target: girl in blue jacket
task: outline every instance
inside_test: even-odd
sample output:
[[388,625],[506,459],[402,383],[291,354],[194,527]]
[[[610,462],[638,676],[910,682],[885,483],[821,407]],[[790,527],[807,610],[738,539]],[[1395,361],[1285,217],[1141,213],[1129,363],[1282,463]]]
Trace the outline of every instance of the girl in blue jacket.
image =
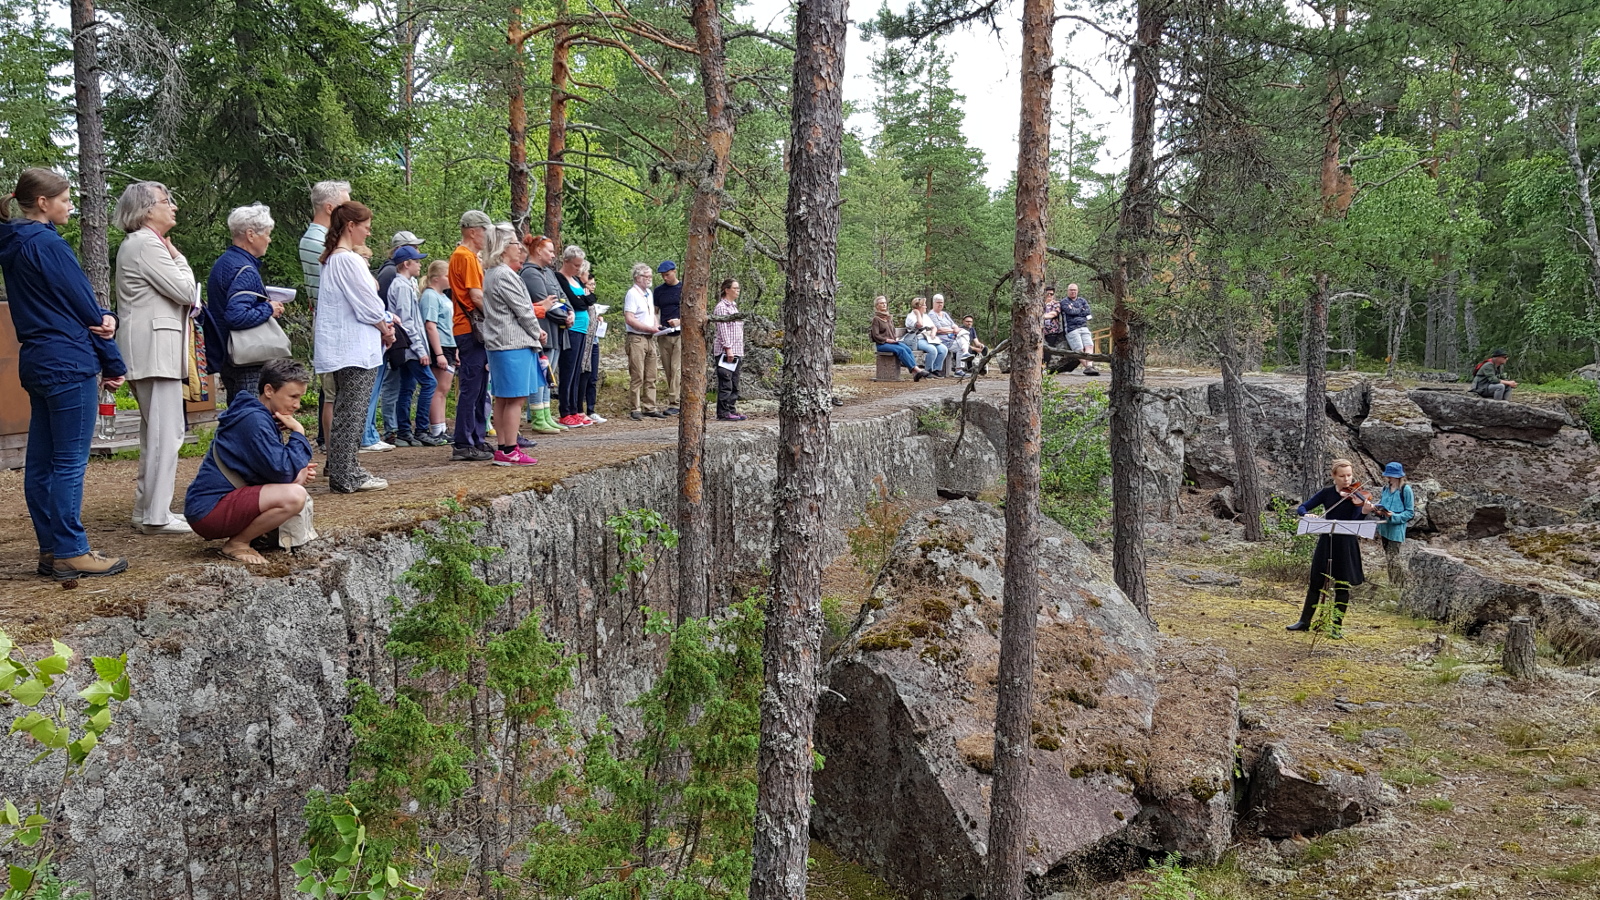
[[1404,569],[1401,563],[1401,551],[1408,525],[1415,517],[1415,504],[1412,488],[1404,481],[1406,473],[1400,462],[1389,462],[1383,472],[1385,483],[1379,501],[1383,522],[1376,527],[1386,556],[1388,580],[1392,587],[1402,587],[1404,582]]
[[[25,463],[24,492],[39,546],[38,573],[62,581],[117,574],[127,569],[127,560],[92,552],[81,519],[83,487],[101,386],[113,390],[121,385],[126,368],[114,342],[116,318],[100,305],[73,251],[57,230],[73,212],[69,181],[49,169],[33,168],[24,170],[13,192],[0,198],[0,272],[4,275],[12,320],[20,343],[19,378],[30,398],[31,415]],[[13,199],[22,215],[11,217]]]

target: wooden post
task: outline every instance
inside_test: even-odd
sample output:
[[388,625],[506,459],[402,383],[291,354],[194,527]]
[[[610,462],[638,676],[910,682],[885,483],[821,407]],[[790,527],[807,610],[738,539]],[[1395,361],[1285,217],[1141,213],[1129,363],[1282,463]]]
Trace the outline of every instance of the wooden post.
[[1515,680],[1530,680],[1538,677],[1533,618],[1526,616],[1515,616],[1511,618],[1503,650],[1502,664],[1507,673]]

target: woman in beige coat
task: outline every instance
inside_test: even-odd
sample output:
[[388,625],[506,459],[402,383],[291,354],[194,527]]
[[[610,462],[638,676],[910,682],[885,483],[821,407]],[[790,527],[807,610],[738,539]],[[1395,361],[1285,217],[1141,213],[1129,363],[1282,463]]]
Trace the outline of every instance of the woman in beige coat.
[[116,340],[128,368],[127,380],[141,410],[140,459],[132,517],[133,524],[144,534],[186,534],[192,531],[182,516],[171,511],[178,455],[186,430],[183,381],[188,363],[185,338],[189,314],[196,301],[195,278],[186,260],[167,235],[175,224],[177,208],[165,186],[155,182],[139,182],[129,185],[115,206],[114,222],[128,234],[118,251],[116,265],[117,312],[120,320]]

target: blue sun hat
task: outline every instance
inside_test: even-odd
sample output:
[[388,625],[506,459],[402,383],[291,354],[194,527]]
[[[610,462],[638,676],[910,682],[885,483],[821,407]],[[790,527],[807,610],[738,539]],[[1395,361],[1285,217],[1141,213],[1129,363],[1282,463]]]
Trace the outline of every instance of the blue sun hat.
[[1404,469],[1401,463],[1397,462],[1390,462],[1385,467],[1383,471],[1383,476],[1390,478],[1406,478]]

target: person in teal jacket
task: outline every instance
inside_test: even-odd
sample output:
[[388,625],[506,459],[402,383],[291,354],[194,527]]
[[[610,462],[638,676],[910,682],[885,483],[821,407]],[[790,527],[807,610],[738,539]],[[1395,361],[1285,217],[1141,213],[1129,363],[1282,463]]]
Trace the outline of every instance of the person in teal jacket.
[[1385,552],[1389,582],[1392,586],[1401,587],[1404,581],[1404,570],[1401,564],[1401,548],[1404,541],[1408,524],[1414,519],[1415,513],[1414,495],[1411,486],[1405,483],[1405,470],[1400,462],[1389,462],[1383,472],[1385,484],[1379,499],[1380,515],[1384,520],[1376,527]]

